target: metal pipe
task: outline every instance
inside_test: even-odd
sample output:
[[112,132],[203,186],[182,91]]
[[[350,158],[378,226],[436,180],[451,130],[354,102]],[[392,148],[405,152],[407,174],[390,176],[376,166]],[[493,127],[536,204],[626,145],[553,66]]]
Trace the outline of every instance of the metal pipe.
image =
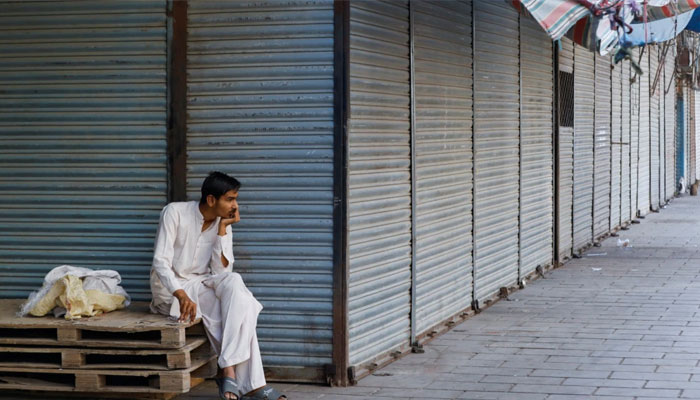
[[348,122],[350,118],[350,89],[349,85],[350,55],[350,1],[335,0],[334,5],[334,166],[333,237],[333,347],[332,354],[333,364],[327,370],[328,384],[345,386],[349,384],[348,370],[349,362],[348,302],[349,265],[348,214],[349,189],[348,184]]
[[417,220],[416,209],[416,158],[415,129],[416,125],[415,116],[416,109],[415,104],[415,74],[414,41],[415,30],[414,9],[412,2],[408,2],[409,11],[410,73],[409,77],[410,81],[410,159],[411,193],[411,287],[410,330],[410,344],[413,346],[418,345],[416,338],[417,334],[416,329],[416,244],[416,224]]

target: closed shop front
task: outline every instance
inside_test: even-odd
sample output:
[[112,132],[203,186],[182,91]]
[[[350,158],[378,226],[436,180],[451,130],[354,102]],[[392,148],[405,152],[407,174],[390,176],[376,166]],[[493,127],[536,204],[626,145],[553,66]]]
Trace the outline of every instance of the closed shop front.
[[696,113],[696,91],[690,88],[688,90],[688,124],[687,122],[688,130],[688,138],[689,158],[687,178],[688,180],[688,186],[693,184],[696,179],[696,131],[695,127]]
[[[700,118],[697,117],[700,116],[700,102],[695,99],[694,104],[694,108],[693,121],[695,132],[695,141],[694,139],[695,153],[696,157],[700,148],[700,135],[697,133],[700,132]],[[699,164],[695,158],[695,179],[700,178],[700,162]],[[690,183],[694,183],[694,181]]]
[[623,64],[616,67],[620,69],[621,73],[621,143],[620,147],[621,151],[621,174],[620,179],[621,183],[620,204],[621,215],[620,219],[623,224],[629,221],[633,218],[633,212],[631,208],[631,148],[632,128],[631,123],[632,115],[631,98],[632,100],[630,79],[631,73],[631,67],[627,64]]
[[675,195],[675,183],[677,180],[675,176],[675,159],[676,155],[675,151],[676,107],[675,101],[676,97],[676,83],[674,71],[675,65],[675,49],[671,48],[667,53],[664,68],[664,82],[662,96],[664,96],[664,123],[665,127],[664,134],[664,164],[663,162],[664,176],[663,182],[664,188],[664,202],[666,202]]
[[661,132],[659,136],[661,160],[659,164],[660,170],[660,195],[661,203],[664,204],[674,195],[674,190],[673,181],[675,180],[673,167],[675,152],[674,146],[675,124],[675,106],[674,102],[675,84],[675,77],[673,74],[675,63],[674,49],[672,45],[666,52],[666,55],[662,59],[661,71],[659,74],[659,96],[661,96]]
[[676,183],[678,180],[676,176],[676,118],[677,114],[676,109],[676,83],[674,71],[675,64],[675,60],[671,59],[666,64],[666,87],[665,91],[666,101],[665,105],[666,113],[666,182],[666,200],[671,199],[676,192]]
[[675,169],[676,173],[675,174],[676,180],[674,184],[677,190],[680,190],[680,181],[685,180],[686,166],[686,143],[685,134],[687,127],[685,126],[686,120],[686,102],[683,89],[681,88],[677,88],[678,92],[676,92],[676,135],[675,144],[676,150]]
[[558,236],[558,260],[562,261],[571,256],[573,247],[573,221],[572,214],[574,174],[574,101],[575,97],[574,88],[574,43],[569,39],[565,38],[561,40],[562,46],[559,52],[558,111],[559,119],[557,140],[558,144],[557,162],[558,176],[557,188],[558,198],[557,212]]
[[40,287],[44,276],[53,267],[63,264],[119,271],[124,287],[135,300],[150,299],[148,280],[154,239],[160,210],[167,200],[166,149],[166,76],[167,64],[166,1],[74,2],[3,2],[0,17],[0,297],[22,298]]
[[[640,99],[641,75],[637,74],[634,69],[630,68],[630,116],[630,188],[631,210],[631,220],[637,216],[638,204],[639,155],[640,127],[641,123],[640,110]],[[635,60],[640,58],[640,52],[637,48],[632,51],[632,56]]]
[[621,192],[622,148],[623,144],[622,135],[622,70],[628,65],[624,64],[616,64],[611,71],[611,136],[612,140],[611,145],[611,161],[610,174],[611,178],[610,205],[610,217],[609,230],[617,228],[621,223]]
[[611,188],[611,110],[611,79],[610,58],[595,54],[595,107],[594,118],[595,122],[594,167],[594,202],[593,209],[594,239],[598,239],[610,230],[610,212],[611,202],[610,198]]
[[374,1],[353,1],[350,5],[350,98],[351,117],[349,123],[349,301],[349,351],[350,365],[360,365],[383,353],[409,344],[410,333],[411,245],[411,164],[409,10],[407,1],[378,2]]
[[472,300],[472,189],[472,49],[471,2],[420,1],[411,2],[413,20],[415,113],[415,210],[416,214],[415,237],[415,332],[419,335],[469,307]]
[[187,192],[189,199],[198,199],[202,180],[210,170],[223,170],[243,182],[240,194],[241,220],[234,229],[234,271],[241,273],[246,284],[265,307],[258,320],[258,335],[264,363],[274,378],[317,381],[324,379],[323,365],[332,364],[333,182],[333,1],[298,4],[267,2],[265,6],[233,1],[191,2],[189,6],[187,54],[188,71]]
[[666,149],[665,150],[666,143],[666,121],[665,104],[666,100],[665,91],[665,64],[670,58],[670,51],[666,51],[665,57],[662,50],[659,60],[659,68],[657,82],[657,90],[659,98],[659,127],[659,158],[659,200],[661,206],[666,203],[665,167]]
[[574,167],[573,208],[573,232],[574,252],[593,242],[593,189],[594,167],[594,137],[595,71],[594,54],[583,47],[576,45],[574,61],[574,91],[576,95],[574,105]]
[[637,170],[638,174],[637,193],[637,210],[640,216],[644,216],[649,212],[650,206],[650,128],[651,121],[650,95],[650,78],[649,47],[643,50],[642,60],[640,66],[645,73],[639,77],[640,83],[640,96],[639,139],[638,144],[639,148]]
[[519,280],[533,273],[538,266],[551,265],[553,260],[553,220],[554,216],[553,187],[553,123],[552,119],[553,107],[553,56],[552,42],[533,18],[521,17],[520,32],[521,116],[520,121],[520,267]]
[[475,271],[475,300],[481,301],[497,293],[501,287],[512,286],[517,282],[519,265],[519,159],[520,155],[519,120],[520,113],[519,78],[519,18],[517,12],[505,3],[479,1],[474,3],[475,20],[474,129],[475,195],[474,201]]
[[661,158],[660,153],[660,110],[660,95],[659,84],[656,78],[658,77],[660,52],[657,46],[650,46],[649,49],[650,58],[649,75],[651,85],[650,90],[650,173],[650,201],[651,209],[658,210],[660,202],[660,162]]

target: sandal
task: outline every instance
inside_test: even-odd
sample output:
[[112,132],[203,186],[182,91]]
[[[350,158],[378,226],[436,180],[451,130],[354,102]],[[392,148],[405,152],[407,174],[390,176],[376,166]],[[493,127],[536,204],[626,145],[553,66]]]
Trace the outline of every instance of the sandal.
[[287,396],[281,393],[275,389],[267,385],[259,389],[242,397],[241,400],[277,400],[281,397],[286,400]]
[[235,396],[235,400],[241,400],[241,389],[236,380],[230,377],[224,377],[222,378],[218,378],[215,380],[219,390],[219,395],[222,400],[227,400],[226,393],[231,393]]

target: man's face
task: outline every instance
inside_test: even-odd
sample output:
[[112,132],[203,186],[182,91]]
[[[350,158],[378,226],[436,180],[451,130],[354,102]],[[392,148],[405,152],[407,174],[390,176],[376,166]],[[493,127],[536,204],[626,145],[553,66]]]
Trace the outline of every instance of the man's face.
[[237,216],[239,212],[238,207],[237,199],[238,195],[238,191],[230,190],[217,199],[214,204],[214,209],[217,215],[222,218],[233,218]]

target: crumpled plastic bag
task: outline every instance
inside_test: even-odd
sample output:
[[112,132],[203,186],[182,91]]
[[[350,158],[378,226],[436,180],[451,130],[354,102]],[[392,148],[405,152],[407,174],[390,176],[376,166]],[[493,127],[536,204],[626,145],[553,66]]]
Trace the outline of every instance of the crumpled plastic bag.
[[46,275],[42,288],[30,295],[28,301],[22,305],[19,316],[24,316],[28,314],[36,316],[43,316],[53,311],[56,318],[64,314],[66,319],[76,319],[85,316],[93,316],[125,307],[130,304],[130,297],[120,285],[121,278],[118,272],[111,270],[98,270],[65,265],[54,268]]

